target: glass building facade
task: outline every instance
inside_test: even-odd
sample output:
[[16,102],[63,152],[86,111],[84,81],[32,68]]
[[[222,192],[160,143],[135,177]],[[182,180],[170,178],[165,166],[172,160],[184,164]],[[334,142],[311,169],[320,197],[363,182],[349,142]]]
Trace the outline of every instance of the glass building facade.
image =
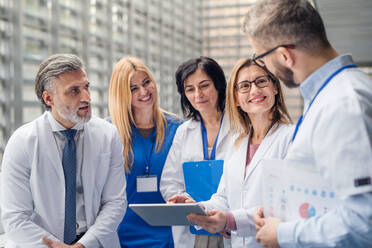
[[202,52],[202,6],[200,0],[170,0],[166,1],[158,0],[78,0],[0,0],[0,156],[0,160],[7,140],[15,129],[21,125],[36,118],[43,111],[34,92],[34,80],[38,67],[42,60],[55,53],[74,53],[81,57],[84,61],[91,87],[92,108],[94,114],[103,117],[108,115],[107,104],[109,80],[114,64],[121,58],[127,56],[137,56],[150,68],[157,82],[160,96],[160,105],[165,109],[172,112],[180,113],[179,100],[174,81],[174,73],[178,65],[188,58],[199,56]]

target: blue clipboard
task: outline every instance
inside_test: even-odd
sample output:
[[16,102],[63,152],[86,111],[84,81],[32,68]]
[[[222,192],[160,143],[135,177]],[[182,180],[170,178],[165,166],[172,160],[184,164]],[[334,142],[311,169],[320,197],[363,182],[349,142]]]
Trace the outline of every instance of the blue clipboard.
[[[184,162],[182,166],[183,166],[183,172],[184,176],[185,188],[186,192],[197,202],[202,201],[206,201],[210,199],[213,194],[217,191],[219,184],[223,172],[223,168],[224,160],[205,160],[203,161]],[[192,226],[190,226],[190,232],[194,234],[207,235],[219,235],[218,233],[212,234],[208,232],[203,229],[197,230]]]

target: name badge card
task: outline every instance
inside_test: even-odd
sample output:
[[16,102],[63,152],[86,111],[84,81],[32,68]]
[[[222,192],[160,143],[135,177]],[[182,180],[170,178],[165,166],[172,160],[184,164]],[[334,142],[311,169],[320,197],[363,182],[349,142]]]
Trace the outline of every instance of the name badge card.
[[137,176],[137,181],[136,179],[137,187],[137,192],[157,192],[158,187],[157,186],[157,176],[155,175],[149,175],[147,176]]

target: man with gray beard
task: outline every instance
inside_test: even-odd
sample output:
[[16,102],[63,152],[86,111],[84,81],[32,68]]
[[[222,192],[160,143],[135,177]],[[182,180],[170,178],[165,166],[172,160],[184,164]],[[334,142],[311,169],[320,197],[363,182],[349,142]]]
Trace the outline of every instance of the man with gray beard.
[[122,151],[123,147],[118,133],[115,127],[109,123],[91,115],[89,84],[81,59],[71,54],[56,54],[43,61],[36,76],[35,90],[38,98],[46,109],[45,113],[34,121],[24,125],[15,131],[9,140],[4,153],[2,167],[1,203],[3,224],[8,239],[5,247],[48,247],[55,248],[72,247],[76,248],[87,247],[120,247],[116,231],[117,227],[124,215],[126,207],[125,180]]

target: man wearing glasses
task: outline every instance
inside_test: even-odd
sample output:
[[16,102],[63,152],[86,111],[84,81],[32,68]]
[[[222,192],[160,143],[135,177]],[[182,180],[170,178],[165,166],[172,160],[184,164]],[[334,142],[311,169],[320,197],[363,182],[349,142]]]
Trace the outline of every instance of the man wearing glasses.
[[318,170],[330,184],[342,200],[342,204],[321,216],[303,220],[284,222],[276,218],[264,218],[261,208],[254,217],[258,232],[256,238],[263,246],[272,247],[364,247],[372,246],[372,147],[372,81],[356,67],[350,55],[339,55],[328,41],[323,22],[319,14],[307,0],[264,0],[252,5],[245,18],[244,27],[254,51],[258,54],[253,59],[257,65],[264,65],[288,87],[299,87],[304,100],[304,112],[298,122],[286,158],[303,161]]

